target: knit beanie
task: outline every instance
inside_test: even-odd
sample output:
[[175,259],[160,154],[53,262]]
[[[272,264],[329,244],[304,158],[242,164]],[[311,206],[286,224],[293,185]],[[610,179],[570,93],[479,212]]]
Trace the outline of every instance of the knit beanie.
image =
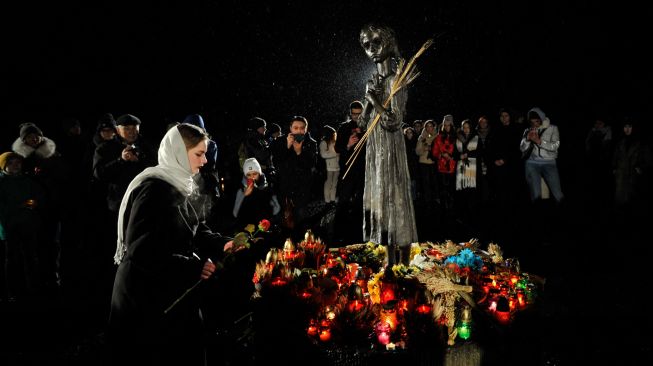
[[262,174],[262,170],[260,165],[258,161],[254,158],[247,158],[243,164],[243,172],[245,176],[248,172],[254,171],[260,173],[258,174]]
[[140,125],[141,123],[140,119],[133,115],[129,114],[124,114],[117,119],[116,124],[120,126],[133,125]]
[[4,171],[10,159],[18,158],[22,158],[22,157],[14,152],[5,152],[0,155],[0,171]]
[[20,136],[21,140],[24,140],[26,136],[33,133],[43,137],[43,133],[35,124],[31,123],[24,123],[19,126],[20,128]]
[[443,116],[443,124],[448,124],[452,126],[453,126],[454,122],[454,119],[452,115],[450,114]]
[[193,114],[186,116],[182,123],[186,123],[194,125],[203,129],[205,129],[205,125],[202,116],[198,114]]

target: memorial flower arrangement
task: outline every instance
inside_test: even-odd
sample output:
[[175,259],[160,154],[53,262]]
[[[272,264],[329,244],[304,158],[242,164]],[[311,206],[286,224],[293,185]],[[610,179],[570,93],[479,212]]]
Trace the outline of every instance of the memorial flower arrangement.
[[[478,316],[488,316],[499,324],[509,324],[515,313],[527,308],[535,302],[543,281],[539,277],[522,272],[515,258],[504,260],[501,247],[491,242],[486,250],[479,249],[479,241],[473,239],[462,243],[455,243],[448,240],[442,243],[414,243],[411,247],[411,265],[397,264],[387,268],[385,247],[374,243],[355,244],[329,250],[322,255],[317,267],[299,269],[283,259],[284,251],[273,248],[266,259],[257,265],[253,280],[260,297],[259,288],[285,288],[289,291],[271,293],[298,297],[302,304],[308,304],[306,333],[311,340],[325,346],[325,350],[333,350],[345,345],[357,345],[358,349],[376,349],[389,350],[416,347],[427,339],[436,339],[451,347],[459,339],[466,340],[473,336],[473,319]],[[320,240],[313,237],[311,242]]]

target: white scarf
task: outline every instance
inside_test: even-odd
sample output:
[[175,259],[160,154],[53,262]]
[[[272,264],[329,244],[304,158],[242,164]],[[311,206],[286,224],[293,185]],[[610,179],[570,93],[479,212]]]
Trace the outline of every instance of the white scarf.
[[127,245],[124,241],[124,214],[132,191],[148,178],[157,178],[166,181],[182,193],[190,197],[195,187],[187,152],[184,142],[179,132],[177,126],[169,129],[160,144],[158,151],[158,166],[147,168],[133,179],[129,185],[122,199],[119,211],[117,233],[118,231],[117,248],[114,257],[114,262],[119,265],[127,249]]

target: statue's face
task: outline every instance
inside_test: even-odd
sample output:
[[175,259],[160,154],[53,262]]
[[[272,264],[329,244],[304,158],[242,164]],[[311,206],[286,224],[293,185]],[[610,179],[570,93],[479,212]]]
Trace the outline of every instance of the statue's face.
[[361,43],[368,57],[376,63],[382,62],[387,58],[389,54],[389,50],[386,43],[381,35],[379,31],[373,30],[367,30],[362,33],[361,38]]

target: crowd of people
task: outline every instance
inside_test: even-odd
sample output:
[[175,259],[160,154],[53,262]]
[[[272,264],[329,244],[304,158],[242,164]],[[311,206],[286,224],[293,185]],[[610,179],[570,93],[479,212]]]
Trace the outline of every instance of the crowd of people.
[[[363,228],[366,212],[364,201],[369,146],[355,150],[365,131],[364,104],[354,100],[349,106],[346,121],[311,129],[304,116],[293,116],[287,123],[269,124],[260,116],[249,119],[236,155],[237,161],[220,164],[220,146],[210,138],[202,116],[190,115],[180,123],[171,123],[159,147],[140,134],[141,119],[128,113],[115,119],[110,113],[100,116],[91,139],[82,134],[79,120],[64,120],[64,133],[51,139],[36,123],[21,123],[15,142],[0,155],[0,237],[2,241],[1,301],[15,303],[73,297],[80,308],[91,309],[90,322],[103,331],[110,316],[130,302],[132,287],[118,284],[128,276],[124,258],[138,258],[138,252],[115,250],[118,239],[138,244],[131,248],[148,248],[141,254],[153,261],[153,269],[138,266],[138,271],[155,272],[171,260],[190,271],[158,305],[168,302],[195,278],[208,277],[215,269],[206,258],[218,258],[227,239],[216,234],[237,232],[247,225],[269,218],[278,238],[301,237],[308,228],[317,232],[331,247],[362,242],[370,237]],[[567,199],[557,163],[560,144],[584,145],[577,169],[590,184],[586,203],[625,221],[647,203],[652,161],[649,145],[634,120],[624,119],[615,134],[606,120],[596,119],[584,141],[568,141],[542,110],[534,107],[522,116],[507,109],[500,110],[496,119],[486,115],[457,122],[452,114],[446,114],[438,124],[435,119],[419,120],[399,126],[405,145],[405,155],[392,158],[407,161],[409,199],[417,220],[419,241],[437,241],[454,236],[454,227],[461,235],[510,240],[511,227],[519,216],[530,215],[538,222],[553,222]],[[193,259],[194,243],[179,249],[180,242],[194,242],[201,232],[215,241],[212,254]],[[165,246],[171,259],[152,260],[163,249],[149,243]],[[129,324],[138,319],[149,329],[153,323],[133,314],[125,318]],[[234,166],[238,173],[232,177],[219,167]],[[163,334],[180,334],[174,323]],[[189,237],[175,238],[189,228]],[[172,212],[180,216],[170,224]],[[124,237],[117,225],[123,223]],[[318,131],[315,139],[309,131]]]

